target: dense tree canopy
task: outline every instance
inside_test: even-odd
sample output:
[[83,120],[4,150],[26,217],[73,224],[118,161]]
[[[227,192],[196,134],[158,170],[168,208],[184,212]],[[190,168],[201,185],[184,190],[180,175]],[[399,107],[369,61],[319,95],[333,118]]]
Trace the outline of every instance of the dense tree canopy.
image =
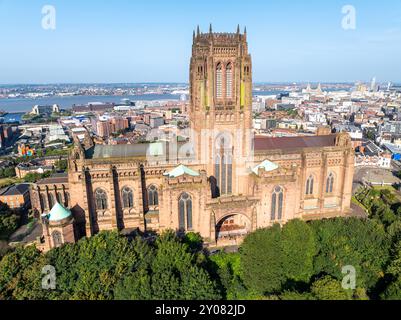
[[247,237],[243,244],[241,252],[241,258],[243,269],[243,277],[244,283],[250,290],[262,295],[270,293],[274,293],[280,290],[285,280],[285,272],[283,269],[283,252],[281,246],[282,235],[280,225],[275,225],[271,228],[258,230]]
[[5,239],[7,239],[9,235],[10,235],[18,228],[20,219],[18,215],[16,214],[11,210],[10,209],[7,204],[1,203],[0,204],[0,240]]
[[390,242],[383,226],[376,221],[368,220],[363,220],[354,218],[344,219],[338,218],[338,219],[315,221],[311,223],[311,227],[315,230],[318,246],[318,254],[315,259],[315,274],[326,273],[338,279],[343,279],[342,268],[346,266],[352,266],[356,269],[358,285],[370,289],[376,284],[378,280],[384,276],[383,271],[389,257]]
[[313,260],[317,252],[317,246],[314,232],[310,226],[304,222],[299,220],[293,220],[282,227],[282,237],[281,246],[283,253],[283,258],[284,274],[286,279],[298,282],[308,282],[313,274],[314,270],[313,265]]
[[[34,247],[18,248],[13,252],[5,256],[0,263],[0,298],[7,299],[77,299],[81,300],[126,299],[216,299],[220,298],[215,284],[205,269],[196,263],[196,256],[171,232],[161,236],[154,245],[149,244],[138,238],[130,241],[114,232],[103,232],[94,237],[82,240],[75,244],[69,244],[50,251],[44,255],[39,253]],[[49,265],[56,269],[56,290],[42,290],[43,268]]]
[[[308,222],[293,220],[282,226],[277,224],[269,228],[257,230],[246,237],[238,253],[221,253],[211,255],[203,247],[202,238],[197,234],[176,235],[172,230],[158,236],[154,242],[146,241],[139,236],[131,240],[114,232],[103,232],[89,239],[83,239],[75,244],[69,244],[42,254],[33,247],[17,248],[7,253],[0,261],[0,299],[117,299],[121,300],[166,299],[236,299],[297,300],[401,299],[401,210],[397,198],[384,190],[365,191],[368,199],[362,197],[371,219],[339,218]],[[56,273],[56,290],[42,290],[43,272],[45,266],[54,266]],[[344,282],[344,266],[355,270],[355,287],[345,287]]]

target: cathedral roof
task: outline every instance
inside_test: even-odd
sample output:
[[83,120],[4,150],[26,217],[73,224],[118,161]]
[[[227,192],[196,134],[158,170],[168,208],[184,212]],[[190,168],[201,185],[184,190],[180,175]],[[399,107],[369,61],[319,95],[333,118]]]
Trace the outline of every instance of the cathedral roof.
[[40,180],[36,183],[39,185],[54,184],[67,184],[68,182],[68,174],[66,173],[61,173],[59,174],[53,174],[51,177]]
[[49,221],[55,222],[57,221],[61,221],[70,217],[71,215],[71,211],[65,208],[61,205],[58,203],[56,203],[53,207],[48,216],[49,216]]
[[168,172],[163,175],[170,177],[171,178],[175,178],[186,174],[192,176],[199,176],[201,175],[197,172],[183,165],[179,165],[179,166],[169,172]]
[[276,164],[268,160],[265,160],[260,164],[256,166],[256,167],[252,169],[252,173],[253,171],[257,176],[259,173],[259,169],[262,168],[267,172],[272,171],[273,171],[279,168],[280,167]]
[[332,147],[336,145],[336,137],[335,133],[330,135],[320,136],[308,136],[286,137],[271,137],[259,136],[255,137],[254,141],[254,145],[255,151],[280,150],[296,149],[307,148],[313,148]]
[[147,155],[156,156],[162,156],[164,153],[163,143],[145,143],[143,144],[137,144],[115,145],[103,145],[97,144],[86,152],[86,157],[90,159],[105,158],[114,158],[137,157],[142,157]]
[[[87,150],[85,154],[86,159],[100,159],[123,158],[146,157],[146,156],[159,157],[167,157],[167,150],[168,146],[164,142],[158,141],[160,142],[148,143],[127,144],[115,145],[107,145],[97,144],[93,147]],[[177,154],[170,155],[170,157],[175,158],[188,158],[187,154],[187,149],[181,147],[187,143],[187,141],[177,141]]]

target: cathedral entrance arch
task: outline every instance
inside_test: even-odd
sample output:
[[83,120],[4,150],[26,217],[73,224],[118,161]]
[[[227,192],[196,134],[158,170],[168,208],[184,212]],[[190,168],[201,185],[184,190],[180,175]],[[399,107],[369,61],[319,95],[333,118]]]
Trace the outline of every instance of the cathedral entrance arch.
[[225,245],[223,246],[232,245],[238,245],[242,242],[246,235],[250,233],[252,229],[251,224],[251,220],[245,214],[239,213],[233,213],[226,215],[219,220],[216,225],[216,241],[217,245]]

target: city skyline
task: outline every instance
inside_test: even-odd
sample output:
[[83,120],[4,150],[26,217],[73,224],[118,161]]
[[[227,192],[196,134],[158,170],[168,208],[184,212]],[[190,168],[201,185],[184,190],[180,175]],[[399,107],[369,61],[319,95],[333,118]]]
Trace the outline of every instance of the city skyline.
[[56,10],[56,30],[43,30],[41,23],[43,2],[33,0],[28,4],[17,1],[2,0],[0,4],[0,28],[3,40],[2,57],[0,61],[0,84],[65,83],[147,83],[168,82],[187,83],[190,46],[189,39],[199,23],[202,32],[208,32],[210,22],[215,32],[230,31],[235,33],[238,23],[242,30],[247,26],[249,45],[253,53],[255,83],[306,82],[318,83],[368,81],[375,76],[378,82],[401,82],[396,71],[401,69],[401,62],[396,59],[401,53],[401,4],[390,0],[379,3],[368,3],[361,1],[353,1],[356,15],[355,29],[347,30],[342,27],[344,2],[334,0],[330,4],[311,1],[304,5],[291,0],[279,4],[256,1],[250,6],[245,3],[221,1],[212,6],[212,2],[206,1],[201,4],[175,1],[166,3],[159,1],[132,3],[126,0],[111,4],[89,1],[85,3],[53,1],[52,5]]

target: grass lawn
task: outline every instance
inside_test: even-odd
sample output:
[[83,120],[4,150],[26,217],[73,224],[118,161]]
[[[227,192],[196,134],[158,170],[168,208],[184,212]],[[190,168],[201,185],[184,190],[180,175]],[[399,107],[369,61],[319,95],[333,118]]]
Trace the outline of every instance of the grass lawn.
[[368,212],[368,209],[361,203],[354,197],[356,196],[352,196],[351,201],[353,203],[361,208],[366,212]]
[[384,186],[373,186],[372,188],[376,190],[388,190],[392,192],[396,192],[395,188],[392,186],[386,185]]
[[6,178],[0,179],[0,188],[1,188],[11,185],[20,181],[21,180],[15,177],[13,178]]
[[401,202],[401,193],[398,191],[392,186],[386,185],[388,186],[374,186],[372,187],[374,190],[381,191],[387,190],[391,192],[396,198],[399,201],[395,201],[394,203],[399,202]]

